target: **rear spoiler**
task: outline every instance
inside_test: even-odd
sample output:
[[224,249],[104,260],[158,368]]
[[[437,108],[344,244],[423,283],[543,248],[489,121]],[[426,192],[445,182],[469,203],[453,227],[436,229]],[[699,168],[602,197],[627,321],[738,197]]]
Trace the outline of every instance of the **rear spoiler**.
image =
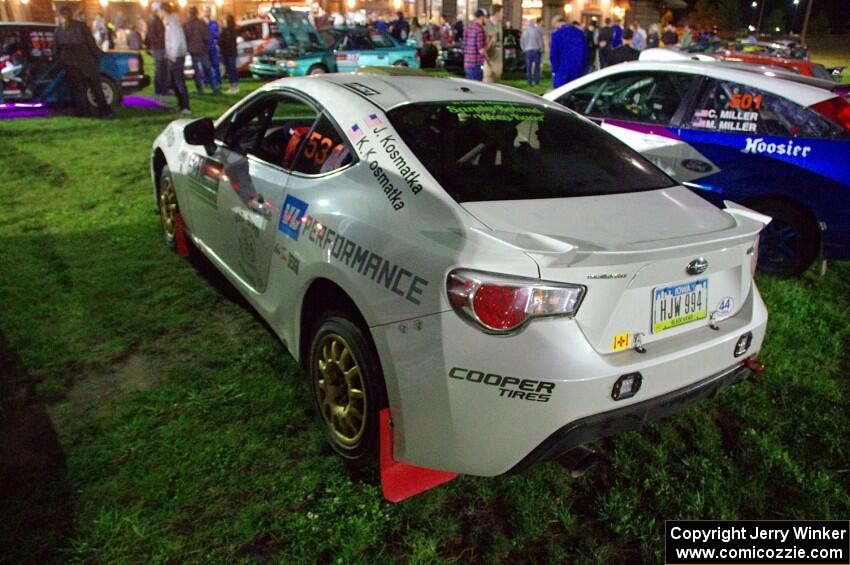
[[752,240],[773,218],[727,200],[723,210],[733,219],[733,225],[719,231],[672,240],[662,240],[638,242],[616,250],[601,249],[588,242],[573,241],[565,238],[526,232],[495,231],[476,227],[470,228],[473,232],[523,252],[530,256],[542,267],[568,267],[580,256],[594,255],[600,258],[607,257],[621,257],[632,256],[628,260],[652,260],[686,248],[693,248],[696,253],[702,245],[714,246],[718,241],[727,242],[729,246]]

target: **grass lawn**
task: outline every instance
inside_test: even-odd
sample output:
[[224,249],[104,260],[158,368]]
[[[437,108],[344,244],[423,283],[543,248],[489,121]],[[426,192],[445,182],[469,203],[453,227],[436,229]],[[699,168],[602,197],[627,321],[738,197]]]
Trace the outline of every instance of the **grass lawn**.
[[[834,264],[824,278],[811,271],[798,281],[758,278],[771,315],[768,338],[762,356],[768,371],[715,399],[644,430],[598,443],[602,463],[577,481],[555,463],[543,464],[522,475],[487,479],[466,476],[396,506],[382,500],[376,471],[351,475],[325,445],[314,421],[306,383],[288,354],[223,280],[201,261],[192,263],[165,249],[151,196],[148,164],[151,141],[175,114],[124,108],[114,122],[57,117],[0,122],[3,180],[0,184],[0,436],[0,562],[286,562],[519,562],[622,563],[661,562],[665,518],[847,518],[850,514],[850,413],[847,396],[850,290],[850,263]],[[236,97],[193,97],[195,115],[218,116]]]

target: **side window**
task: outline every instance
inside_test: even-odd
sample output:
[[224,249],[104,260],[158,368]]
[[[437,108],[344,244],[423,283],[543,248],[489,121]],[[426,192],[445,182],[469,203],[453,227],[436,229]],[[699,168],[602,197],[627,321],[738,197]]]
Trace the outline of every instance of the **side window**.
[[744,133],[788,137],[831,137],[838,133],[835,125],[819,114],[782,97],[737,83],[711,80],[699,97],[693,111],[688,120],[688,126],[692,128],[727,133]]
[[271,111],[269,122],[262,135],[254,154],[261,159],[271,164],[287,169],[291,168],[300,147],[303,147],[304,140],[312,128],[318,113],[311,105],[295,98],[282,96],[275,99],[275,104]]
[[560,104],[582,115],[586,115],[599,94],[603,91],[609,79],[602,79],[584,85],[566,93],[556,100]]
[[262,98],[238,113],[227,130],[224,143],[232,150],[245,155],[251,154],[266,162],[286,169],[290,168],[299,149],[316,120],[317,112],[312,106],[296,98],[282,94],[275,94]]
[[54,48],[54,32],[51,30],[46,31],[38,30],[32,30],[29,32],[30,46],[30,56],[34,58],[48,58],[53,56]]
[[625,73],[601,80],[581,88],[563,98],[568,98],[561,103],[584,114],[591,116],[649,123],[668,124],[672,122],[674,116],[682,101],[696,80],[696,76],[661,73]]
[[296,160],[292,170],[300,173],[312,175],[330,172],[348,165],[353,160],[351,148],[343,136],[326,116],[322,115],[304,143],[303,147]]

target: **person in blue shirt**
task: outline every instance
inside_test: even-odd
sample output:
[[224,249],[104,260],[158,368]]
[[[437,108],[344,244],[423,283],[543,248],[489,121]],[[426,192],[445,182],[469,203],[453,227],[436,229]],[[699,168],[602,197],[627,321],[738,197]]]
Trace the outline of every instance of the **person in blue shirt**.
[[[208,53],[212,69],[212,77],[205,77],[204,81],[210,88],[214,84],[221,84],[221,77],[219,53],[217,43],[219,36],[219,26],[217,21],[212,17],[210,7],[205,7],[204,14],[210,34],[210,39],[208,42]],[[212,78],[215,82],[210,82]]]
[[373,22],[373,27],[378,30],[383,34],[388,33],[388,26],[383,16],[382,16],[377,19]]
[[567,25],[563,16],[558,16],[556,20],[557,29],[551,34],[550,51],[550,62],[553,75],[553,88],[556,88],[583,75],[587,50],[584,32],[576,25]]
[[623,40],[623,29],[619,22],[620,21],[616,21],[612,27],[613,35],[612,44],[612,48],[617,48],[622,44]]

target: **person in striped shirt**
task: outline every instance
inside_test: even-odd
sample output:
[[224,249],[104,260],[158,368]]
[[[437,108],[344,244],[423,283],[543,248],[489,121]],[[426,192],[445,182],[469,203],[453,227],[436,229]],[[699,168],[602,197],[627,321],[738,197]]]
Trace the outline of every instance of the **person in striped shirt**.
[[489,13],[484,8],[479,8],[475,13],[475,18],[465,31],[463,38],[464,69],[466,78],[472,80],[483,81],[483,67],[486,57],[486,36],[484,27]]

